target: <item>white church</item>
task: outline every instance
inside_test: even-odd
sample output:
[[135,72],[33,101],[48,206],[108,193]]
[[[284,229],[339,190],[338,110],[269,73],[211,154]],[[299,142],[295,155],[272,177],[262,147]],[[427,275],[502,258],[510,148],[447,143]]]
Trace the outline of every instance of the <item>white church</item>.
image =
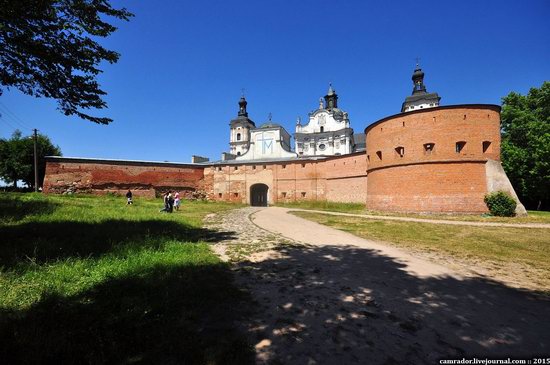
[[[344,155],[365,150],[365,133],[354,134],[347,112],[338,108],[338,96],[330,84],[327,94],[319,99],[318,109],[310,112],[308,123],[302,126],[300,118],[296,124],[294,138],[294,150],[292,147],[290,134],[279,124],[272,122],[270,114],[267,122],[257,127],[255,123],[249,118],[247,110],[247,102],[243,94],[239,101],[239,109],[237,118],[230,121],[230,152],[222,154],[222,160],[252,160],[291,159],[304,157]],[[402,105],[401,112],[409,112],[415,110],[439,106],[440,98],[437,93],[428,93],[423,82],[424,73],[417,64],[412,77],[413,85],[412,95],[407,97]]]

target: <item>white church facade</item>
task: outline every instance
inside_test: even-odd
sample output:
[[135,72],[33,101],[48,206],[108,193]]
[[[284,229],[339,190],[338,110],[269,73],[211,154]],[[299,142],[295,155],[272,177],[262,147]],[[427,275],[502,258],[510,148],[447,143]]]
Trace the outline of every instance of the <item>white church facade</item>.
[[[271,121],[271,115],[267,122],[258,127],[248,116],[247,107],[247,102],[243,94],[239,101],[239,111],[237,117],[230,122],[230,152],[222,154],[222,160],[255,160],[286,159],[345,155],[365,150],[365,133],[353,134],[348,113],[338,107],[338,95],[330,84],[327,94],[319,100],[319,105],[317,109],[309,113],[307,124],[302,125],[300,118],[295,125],[294,144],[291,143],[291,136],[282,126]],[[402,105],[401,112],[406,112],[439,106],[440,96],[436,93],[428,93],[424,84],[424,73],[417,64],[412,76],[413,86],[412,95],[407,97]]]

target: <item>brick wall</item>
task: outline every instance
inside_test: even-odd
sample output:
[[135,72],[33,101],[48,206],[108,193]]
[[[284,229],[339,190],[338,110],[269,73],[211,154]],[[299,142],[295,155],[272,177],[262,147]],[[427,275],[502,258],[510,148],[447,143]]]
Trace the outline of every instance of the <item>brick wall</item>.
[[[376,210],[422,212],[485,212],[487,209],[482,199],[487,191],[485,164],[488,160],[500,160],[500,107],[491,105],[460,105],[428,109],[400,114],[380,120],[366,129],[368,185],[367,208]],[[461,146],[457,152],[457,142]]]
[[91,160],[63,158],[47,159],[44,192],[49,193],[79,192],[88,193],[113,193],[124,194],[130,188],[136,196],[143,196],[154,197],[156,192],[171,189],[178,189],[184,195],[190,195],[203,187],[203,166],[124,161]]
[[324,200],[344,202],[359,202],[364,203],[366,199],[366,162],[364,153],[358,153],[350,155],[337,156],[324,160],[300,160],[272,163],[254,163],[238,164],[232,163],[225,165],[210,166],[205,168],[205,181],[213,187],[209,197],[216,200],[236,201],[246,204],[250,204],[250,190],[254,184],[264,184],[268,186],[268,200],[270,204],[307,200]]

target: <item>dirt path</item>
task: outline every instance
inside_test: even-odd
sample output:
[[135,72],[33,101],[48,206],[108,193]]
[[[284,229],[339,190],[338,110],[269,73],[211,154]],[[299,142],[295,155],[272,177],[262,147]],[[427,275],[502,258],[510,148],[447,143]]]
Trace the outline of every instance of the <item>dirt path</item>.
[[535,297],[486,278],[465,278],[447,268],[410,255],[404,251],[367,240],[287,214],[284,208],[244,208],[210,219],[209,227],[234,233],[233,239],[215,245],[217,251],[234,262],[237,284],[251,292],[253,313],[246,327],[256,348],[258,363],[281,364],[345,364],[349,363],[390,364],[432,364],[437,359],[487,355],[493,358],[550,354],[550,302]]

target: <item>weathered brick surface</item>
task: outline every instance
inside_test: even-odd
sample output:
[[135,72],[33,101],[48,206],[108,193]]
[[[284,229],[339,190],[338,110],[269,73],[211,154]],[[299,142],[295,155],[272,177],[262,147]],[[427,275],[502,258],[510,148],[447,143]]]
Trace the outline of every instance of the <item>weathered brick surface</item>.
[[186,165],[179,167],[174,165],[166,166],[159,164],[137,163],[118,161],[99,162],[65,159],[57,159],[47,162],[46,175],[43,188],[45,193],[83,192],[100,194],[109,192],[123,194],[130,188],[136,196],[155,196],[155,192],[170,189],[178,189],[185,195],[191,194],[201,187],[203,176],[203,168]]
[[[482,105],[443,107],[401,114],[381,120],[366,129],[368,184],[367,208],[377,210],[423,212],[483,212],[487,210],[482,198],[487,191],[485,164],[488,159],[500,160],[500,108],[496,106]],[[456,151],[456,142],[465,142],[461,152]],[[434,144],[431,151],[426,151],[425,144]],[[484,152],[484,143],[491,142]]]
[[[500,107],[492,105],[459,105],[434,108],[398,114],[378,121],[366,129],[367,152],[341,156],[334,156],[320,161],[297,160],[286,162],[259,163],[231,161],[225,164],[203,165],[169,164],[124,161],[53,159],[47,163],[44,191],[59,193],[69,191],[99,193],[111,192],[124,193],[129,187],[138,195],[153,195],[160,190],[175,189],[189,193],[198,192],[213,200],[231,201],[249,204],[251,188],[256,184],[268,185],[268,200],[269,204],[306,200],[320,200],[367,203],[367,208],[384,211],[430,212],[485,212],[486,208],[483,199],[488,185],[485,168],[487,160],[500,160]],[[456,151],[456,142],[463,143],[461,151]],[[433,146],[427,150],[427,143]]]
[[253,185],[260,183],[268,186],[268,199],[269,203],[300,201],[305,200],[324,200],[344,202],[359,202],[364,203],[366,199],[366,162],[364,153],[351,154],[318,161],[297,160],[292,162],[266,163],[230,164],[222,166],[214,166],[205,168],[205,181],[212,181],[213,190],[210,195],[211,199],[237,201],[246,204],[250,203],[250,192]]

